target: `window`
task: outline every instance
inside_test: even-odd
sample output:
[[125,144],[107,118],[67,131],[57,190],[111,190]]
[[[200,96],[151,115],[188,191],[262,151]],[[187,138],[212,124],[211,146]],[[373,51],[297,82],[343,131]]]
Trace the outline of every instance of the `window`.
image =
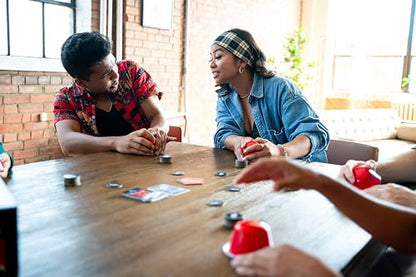
[[335,33],[333,63],[333,71],[332,88],[333,92],[385,94],[400,91],[403,77],[404,59],[406,54],[409,37],[409,24],[411,20],[410,13],[412,5],[412,0],[401,1],[391,0],[343,0],[335,2],[333,20]]
[[80,16],[84,19],[87,18],[91,23],[91,2],[83,0],[6,0],[0,0],[0,70],[23,70],[46,71],[64,71],[60,61],[60,49],[65,39],[76,31],[89,30],[90,26],[86,28],[85,23],[81,24],[75,19]]

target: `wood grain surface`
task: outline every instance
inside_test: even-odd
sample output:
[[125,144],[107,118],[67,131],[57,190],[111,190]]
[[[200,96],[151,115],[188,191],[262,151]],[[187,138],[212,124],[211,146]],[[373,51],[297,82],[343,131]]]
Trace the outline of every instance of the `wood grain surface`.
[[[234,167],[234,154],[229,151],[181,143],[173,142],[168,144],[166,152],[172,156],[172,164],[160,164],[158,157],[148,157],[108,152],[28,164],[14,167],[13,177],[6,184],[18,203],[19,258],[19,276],[234,276],[228,260],[221,252],[222,245],[230,239],[231,231],[223,227],[225,213],[235,211],[242,213],[245,219],[255,219],[264,221],[271,225],[275,244],[290,243],[320,258],[329,266],[341,271],[371,241],[371,236],[336,210],[334,206],[318,193],[313,191],[273,192],[271,182],[262,182],[250,185],[240,185],[241,192],[229,192],[225,190],[241,170]],[[144,188],[163,183],[192,189],[188,193],[147,204],[119,196],[122,191],[136,187]],[[181,177],[170,175],[175,170],[185,171],[184,177],[198,177],[204,179],[204,185],[183,186],[175,182]],[[78,187],[64,187],[63,174],[80,174],[82,185]],[[226,201],[223,207],[210,207],[206,204],[212,200]],[[116,181],[123,184],[124,188],[107,188],[106,183]],[[227,177],[213,176],[216,171],[227,171]]]

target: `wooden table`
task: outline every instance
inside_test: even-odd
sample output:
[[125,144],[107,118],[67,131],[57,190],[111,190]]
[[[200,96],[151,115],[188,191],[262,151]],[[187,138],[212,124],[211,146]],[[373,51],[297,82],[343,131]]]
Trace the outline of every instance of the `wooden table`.
[[[337,211],[333,205],[316,191],[273,192],[269,181],[246,186],[241,184],[241,192],[229,192],[224,190],[241,170],[234,167],[234,155],[229,151],[175,142],[168,144],[166,152],[172,156],[172,164],[159,164],[159,157],[146,157],[108,152],[34,163],[15,167],[12,179],[8,181],[8,187],[18,203],[19,276],[234,276],[233,271],[221,250],[223,244],[229,240],[232,231],[223,227],[223,214],[237,210],[247,219],[263,220],[271,225],[275,244],[290,243],[320,258],[329,266],[347,274],[361,272],[367,265],[362,266],[354,257],[373,259],[373,254],[379,251],[372,242],[370,235]],[[200,177],[204,179],[204,186],[188,186],[191,192],[154,203],[147,204],[121,197],[120,193],[129,188],[138,187],[145,188],[157,184],[166,183],[181,186],[175,182],[179,177],[169,174],[176,170],[184,170],[187,177]],[[67,173],[80,174],[82,185],[78,187],[64,187],[63,175]],[[207,207],[209,200],[222,200],[227,203],[222,207]],[[109,189],[105,184],[115,180],[123,184],[125,188]],[[220,170],[228,172],[226,177],[218,177],[213,174]]]

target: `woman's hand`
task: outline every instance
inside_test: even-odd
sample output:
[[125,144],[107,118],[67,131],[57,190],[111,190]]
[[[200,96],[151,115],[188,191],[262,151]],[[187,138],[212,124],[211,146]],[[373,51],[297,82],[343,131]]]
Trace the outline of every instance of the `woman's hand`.
[[282,148],[266,139],[258,137],[253,141],[255,141],[259,144],[248,147],[246,150],[247,153],[251,152],[253,152],[248,155],[245,158],[250,161],[254,161],[261,158],[266,157],[277,157],[282,156],[284,158],[285,154]]
[[2,153],[1,155],[0,153],[0,177],[4,179],[8,177],[8,173],[11,166],[11,160],[10,156],[6,153]]

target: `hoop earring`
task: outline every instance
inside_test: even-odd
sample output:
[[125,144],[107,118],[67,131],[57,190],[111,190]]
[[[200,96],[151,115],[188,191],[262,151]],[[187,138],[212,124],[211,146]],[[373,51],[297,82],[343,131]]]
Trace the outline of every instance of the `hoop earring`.
[[243,68],[240,66],[238,70],[238,71],[240,74],[244,73],[244,68]]

